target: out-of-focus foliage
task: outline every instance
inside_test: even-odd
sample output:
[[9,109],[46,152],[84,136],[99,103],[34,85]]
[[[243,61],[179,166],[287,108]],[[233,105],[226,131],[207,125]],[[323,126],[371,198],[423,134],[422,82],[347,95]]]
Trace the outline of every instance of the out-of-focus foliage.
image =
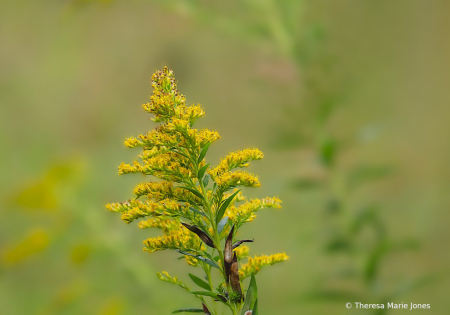
[[[294,263],[273,267],[273,273],[260,274],[257,286],[274,288],[268,296],[259,291],[258,310],[263,313],[348,314],[344,303],[367,298],[369,303],[386,299],[432,304],[427,314],[448,314],[448,251],[449,159],[448,90],[450,68],[448,3],[444,1],[239,1],[235,2],[159,1],[16,1],[0,2],[0,136],[2,147],[0,158],[0,309],[7,314],[155,314],[193,302],[181,294],[174,301],[171,286],[160,285],[154,271],[186,267],[167,253],[150,256],[140,251],[140,241],[152,233],[126,228],[102,207],[107,201],[125,198],[137,179],[121,180],[113,173],[118,162],[133,158],[116,139],[149,130],[149,121],[141,118],[139,105],[150,93],[150,73],[166,64],[176,71],[183,91],[192,99],[208,105],[209,124],[222,133],[221,148],[211,160],[246,145],[259,147],[267,157],[264,165],[254,167],[262,183],[261,195],[278,194],[289,211],[258,217],[257,229],[246,225],[245,230],[259,240],[251,248],[260,255],[277,250],[281,238]],[[278,235],[273,239],[257,233],[262,225]]]

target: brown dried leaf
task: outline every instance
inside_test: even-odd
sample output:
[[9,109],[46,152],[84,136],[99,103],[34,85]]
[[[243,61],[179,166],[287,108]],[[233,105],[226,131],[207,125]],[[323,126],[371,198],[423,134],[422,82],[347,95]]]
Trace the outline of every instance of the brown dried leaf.
[[192,232],[198,235],[201,240],[207,245],[210,247],[215,248],[214,244],[212,240],[206,233],[196,226],[187,224],[186,223],[182,223],[183,227],[184,226]]
[[207,306],[203,303],[202,302],[203,308],[203,310],[206,315],[211,315],[211,314]]
[[237,258],[236,253],[234,253],[233,258],[230,269],[230,280],[231,286],[234,292],[238,293],[238,295],[242,300],[242,293],[239,276],[239,270]]
[[246,240],[241,240],[234,243],[232,247],[232,249],[234,249],[241,245],[242,243],[247,242],[254,242],[254,239],[244,239]]
[[235,226],[233,224],[233,226],[226,240],[224,250],[224,258],[225,262],[230,263],[231,263],[233,258],[232,243],[233,234]]

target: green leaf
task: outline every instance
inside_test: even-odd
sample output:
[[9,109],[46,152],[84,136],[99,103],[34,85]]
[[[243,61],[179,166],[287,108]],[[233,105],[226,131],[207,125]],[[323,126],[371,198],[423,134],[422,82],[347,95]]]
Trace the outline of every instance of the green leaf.
[[218,234],[220,235],[226,225],[228,221],[228,216],[226,216],[219,222],[218,227]]
[[195,295],[205,296],[209,296],[214,298],[219,299],[217,295],[219,294],[213,292],[207,291],[192,291],[191,293]]
[[198,163],[202,163],[201,162],[204,158],[208,150],[211,143],[209,143],[205,145],[202,150],[200,154],[198,159]]
[[194,257],[206,263],[211,266],[220,270],[221,270],[220,266],[218,264],[211,260],[203,257],[201,256],[197,256],[199,257]]
[[204,255],[204,257],[205,255],[208,259],[213,260],[212,256],[207,252],[206,251],[202,251],[202,252]]
[[193,207],[189,207],[189,209],[195,213],[196,213],[203,216],[208,219],[209,219],[207,215],[201,211]]
[[189,272],[189,277],[191,278],[193,282],[202,288],[208,290],[208,291],[212,291],[212,290],[209,285],[209,284],[204,281],[196,276],[190,273]]
[[256,299],[255,302],[252,312],[252,315],[258,315],[258,299]]
[[250,283],[247,292],[246,298],[242,309],[242,313],[241,314],[243,315],[248,311],[253,309],[257,299],[257,288],[255,276],[252,272]]
[[172,314],[177,313],[187,312],[187,313],[191,312],[189,313],[202,313],[204,312],[203,309],[189,308],[185,308],[187,309],[180,309],[172,312]]
[[206,175],[203,179],[203,183],[204,187],[208,186],[209,180],[210,180],[210,176],[211,175],[207,174]]
[[205,165],[198,171],[198,178],[199,180],[203,178],[204,174],[209,166],[210,165],[209,163]]
[[216,221],[217,222],[219,222],[222,218],[227,208],[236,195],[241,191],[239,190],[238,190],[227,199],[222,205],[219,210],[217,214]]
[[185,189],[191,192],[200,198],[204,200],[204,198],[202,194],[198,191],[195,189],[188,187],[183,186],[179,186],[175,188],[180,188]]
[[220,270],[221,270],[220,266],[217,263],[210,259],[204,257],[200,255],[193,254],[185,251],[180,250],[176,250],[181,254],[191,256],[202,261],[202,262],[206,263],[211,266]]

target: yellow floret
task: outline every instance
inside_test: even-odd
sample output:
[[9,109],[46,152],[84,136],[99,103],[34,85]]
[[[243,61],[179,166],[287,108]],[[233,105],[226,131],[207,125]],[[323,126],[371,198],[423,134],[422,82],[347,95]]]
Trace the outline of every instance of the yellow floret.
[[276,263],[284,261],[290,258],[284,253],[280,253],[278,254],[274,254],[269,256],[265,255],[252,257],[249,257],[247,263],[242,265],[239,271],[239,275],[241,279],[243,279],[251,275],[252,273],[257,274],[263,267],[275,264]]

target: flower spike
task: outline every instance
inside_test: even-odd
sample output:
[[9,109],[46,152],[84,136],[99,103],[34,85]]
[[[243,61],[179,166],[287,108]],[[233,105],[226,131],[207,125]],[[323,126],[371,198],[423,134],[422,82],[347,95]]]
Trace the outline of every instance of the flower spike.
[[[206,113],[201,105],[187,105],[185,96],[178,91],[176,79],[172,70],[165,67],[152,75],[151,83],[153,92],[148,103],[144,104],[143,108],[157,125],[153,130],[125,139],[125,146],[129,148],[137,148],[141,150],[136,159],[127,163],[121,163],[118,168],[119,175],[139,173],[152,178],[134,186],[133,197],[127,201],[119,203],[111,203],[106,206],[110,211],[119,213],[122,219],[129,224],[138,221],[138,227],[142,229],[152,228],[160,230],[161,235],[144,240],[144,251],[151,253],[163,250],[172,250],[191,266],[204,270],[204,280],[190,273],[191,280],[205,291],[194,291],[176,277],[172,277],[166,272],[158,273],[158,278],[165,282],[177,285],[200,300],[202,308],[180,308],[173,313],[190,312],[203,313],[207,315],[218,315],[214,308],[207,303],[223,303],[234,314],[256,315],[257,311],[256,281],[254,275],[264,267],[289,259],[285,253],[266,256],[249,256],[249,247],[242,243],[251,243],[254,239],[233,240],[242,225],[255,219],[257,211],[263,208],[281,208],[281,201],[277,197],[260,199],[246,199],[239,187],[257,187],[261,185],[258,176],[243,169],[250,166],[250,162],[262,159],[264,155],[258,148],[249,148],[232,152],[220,160],[219,164],[215,166],[208,163],[207,156],[212,143],[220,139],[219,133],[208,129],[195,129],[193,124]],[[252,275],[245,302],[242,287],[242,281]],[[220,283],[213,284],[213,279],[218,279],[217,274],[212,277],[213,272],[220,273]]]

